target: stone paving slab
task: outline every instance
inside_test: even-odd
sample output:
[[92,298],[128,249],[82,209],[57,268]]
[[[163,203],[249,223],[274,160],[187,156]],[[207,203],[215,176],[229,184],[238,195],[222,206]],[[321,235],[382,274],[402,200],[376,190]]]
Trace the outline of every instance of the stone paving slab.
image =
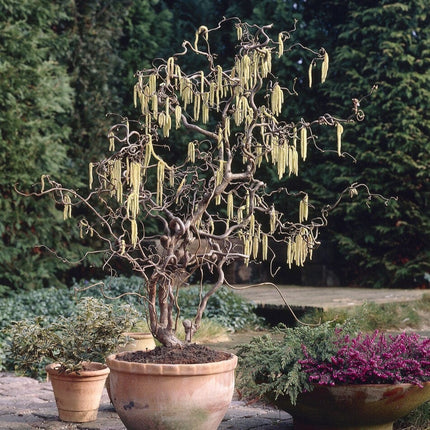
[[424,294],[429,294],[429,290],[409,289],[383,289],[336,287],[316,287],[281,285],[276,285],[277,289],[269,284],[247,287],[238,284],[234,291],[243,298],[256,304],[262,307],[286,307],[285,303],[281,296],[281,293],[290,307],[305,307],[319,308],[324,310],[356,306],[366,303],[384,303],[405,302],[422,299]]
[[[42,382],[26,377],[19,377],[3,371],[0,375],[0,430],[7,430],[125,430],[124,426],[110,403],[106,390],[103,394],[97,420],[89,423],[69,423],[61,422],[58,417],[53,393],[50,382]],[[248,405],[242,401],[234,399],[225,417],[218,430],[288,430],[293,429],[291,416],[286,413],[261,404]]]

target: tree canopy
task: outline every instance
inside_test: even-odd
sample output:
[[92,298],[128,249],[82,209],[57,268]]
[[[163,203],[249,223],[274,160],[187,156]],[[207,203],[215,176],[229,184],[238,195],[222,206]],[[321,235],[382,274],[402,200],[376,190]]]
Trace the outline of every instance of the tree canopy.
[[[95,160],[104,149],[106,135],[113,120],[105,114],[130,112],[132,108],[131,90],[136,71],[151,64],[153,58],[165,56],[167,49],[178,51],[182,42],[201,24],[213,26],[224,16],[237,16],[251,23],[273,23],[275,28],[291,28],[297,19],[297,36],[307,46],[323,46],[330,54],[329,78],[324,86],[308,86],[306,79],[299,79],[294,83],[305,97],[283,107],[285,115],[297,118],[314,116],[321,111],[337,111],[347,118],[353,107],[351,98],[370,93],[375,84],[379,88],[362,101],[367,116],[358,128],[344,127],[344,150],[360,147],[355,165],[328,152],[325,156],[333,165],[328,174],[321,175],[321,166],[313,162],[314,153],[309,154],[310,167],[297,180],[295,187],[310,186],[315,197],[311,204],[317,206],[335,196],[347,183],[366,182],[374,192],[399,197],[398,202],[389,208],[367,210],[352,203],[335,210],[323,241],[337,252],[337,263],[344,273],[343,282],[361,285],[409,287],[428,285],[429,259],[429,176],[430,154],[428,102],[429,80],[429,14],[426,0],[412,0],[406,3],[389,0],[350,2],[343,0],[316,1],[268,0],[219,0],[215,1],[162,0],[86,1],[0,0],[0,133],[1,161],[0,188],[2,196],[0,218],[0,292],[71,282],[72,277],[91,273],[88,268],[70,268],[41,248],[41,244],[54,247],[63,255],[79,257],[94,245],[64,233],[61,208],[54,209],[44,200],[22,200],[12,188],[18,182],[29,190],[42,174],[58,174],[74,183],[87,180],[87,158]],[[278,77],[283,81],[294,70],[300,71],[311,59],[305,54],[298,52],[284,59],[285,73],[281,70]],[[233,52],[235,40],[221,36],[216,45],[221,57]],[[332,145],[333,137],[322,130],[318,135],[319,145]],[[178,151],[183,151],[184,137],[178,136]],[[194,67],[196,59],[191,59],[189,67]],[[98,266],[95,259],[89,265]]]

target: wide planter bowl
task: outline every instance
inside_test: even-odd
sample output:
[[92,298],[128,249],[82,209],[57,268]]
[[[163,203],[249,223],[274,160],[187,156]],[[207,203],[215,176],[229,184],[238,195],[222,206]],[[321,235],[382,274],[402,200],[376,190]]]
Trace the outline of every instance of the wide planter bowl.
[[288,396],[280,396],[274,402],[277,406],[291,414],[294,420],[295,430],[392,430],[394,422],[430,399],[430,382],[425,382],[423,388],[412,384],[389,384],[330,386],[317,385],[311,392],[303,393],[298,396],[297,404],[293,406],[290,402]]
[[120,418],[128,430],[179,430],[216,430],[221,422],[230,404],[233,394],[235,377],[234,373],[237,363],[237,356],[231,354],[231,358],[218,362],[199,364],[161,364],[128,362],[117,359],[127,352],[110,355],[107,359],[107,363],[111,371],[110,376],[110,388],[113,404]]
[[81,370],[77,372],[65,373],[66,372],[59,373],[57,369],[59,365],[55,363],[45,367],[52,385],[60,420],[68,422],[88,422],[96,420],[103,390],[106,379],[109,373],[109,368],[103,363],[84,363],[85,370]]

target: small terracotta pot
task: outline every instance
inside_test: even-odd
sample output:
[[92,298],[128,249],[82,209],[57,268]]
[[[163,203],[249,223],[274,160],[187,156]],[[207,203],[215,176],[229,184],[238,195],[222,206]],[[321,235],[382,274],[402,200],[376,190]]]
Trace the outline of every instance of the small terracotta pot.
[[78,372],[66,373],[59,373],[57,369],[59,365],[55,363],[45,367],[52,385],[58,411],[60,420],[68,422],[88,422],[96,420],[103,390],[106,379],[109,373],[109,369],[105,364],[91,362],[83,364],[87,370],[82,370]]
[[133,339],[124,346],[120,348],[118,352],[131,351],[141,350],[143,351],[150,350],[154,349],[156,345],[152,333],[136,332],[127,332],[122,334],[128,337]]
[[128,430],[171,430],[175,429],[198,430],[216,430],[221,422],[230,404],[234,389],[234,373],[237,363],[237,357],[232,354],[228,360],[218,362],[201,364],[169,364],[137,363],[118,360],[124,353],[110,355],[107,359],[107,363],[111,370],[110,377],[110,389],[114,406],[120,418]]
[[316,385],[313,391],[300,394],[295,406],[291,405],[288,396],[280,397],[272,403],[293,415],[295,430],[392,430],[394,421],[406,415],[413,410],[430,399],[430,382],[425,382],[423,388],[412,384],[379,384],[335,386],[326,386]]

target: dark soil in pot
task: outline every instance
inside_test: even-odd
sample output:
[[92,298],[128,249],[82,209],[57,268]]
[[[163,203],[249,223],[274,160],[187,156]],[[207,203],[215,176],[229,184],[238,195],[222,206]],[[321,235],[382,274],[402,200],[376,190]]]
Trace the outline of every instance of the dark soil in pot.
[[121,355],[118,360],[131,362],[146,363],[169,364],[190,364],[209,363],[227,360],[231,358],[231,354],[224,352],[211,349],[202,345],[192,344],[187,344],[182,347],[172,347],[168,348],[163,346],[159,346],[152,350],[148,351],[134,351]]

